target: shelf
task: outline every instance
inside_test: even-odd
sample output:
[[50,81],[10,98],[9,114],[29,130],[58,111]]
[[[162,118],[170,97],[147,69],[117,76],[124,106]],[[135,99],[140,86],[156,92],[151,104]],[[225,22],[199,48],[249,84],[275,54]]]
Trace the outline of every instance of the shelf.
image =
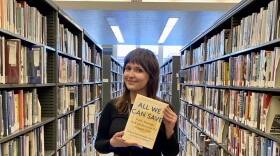
[[240,87],[230,86],[230,89],[233,90],[246,90],[250,91],[263,92],[280,92],[280,88],[267,88],[253,87]]
[[231,86],[227,86],[217,85],[219,86],[215,85],[205,85],[205,87],[210,88],[224,89],[229,89],[230,87]]
[[47,45],[43,46],[47,49],[46,50],[54,52],[56,51],[55,48],[53,48],[49,46],[45,46]]
[[171,82],[160,82],[160,84],[164,84],[169,85],[173,83]]
[[123,83],[123,81],[112,81],[109,83]]
[[26,44],[38,45],[42,45],[42,44],[29,39],[20,35],[16,34],[13,33],[7,30],[0,28],[0,35],[1,37],[3,33],[5,35],[5,39],[19,39],[23,42],[28,43]]
[[0,144],[10,140],[26,133],[40,127],[49,123],[55,120],[55,118],[53,117],[42,117],[42,122],[34,124],[35,125],[25,127],[22,129],[17,130],[12,134],[8,136],[4,136],[1,140],[0,138]]
[[189,121],[190,125],[191,124],[201,132],[209,138],[216,144],[220,147],[224,149],[228,154],[229,152],[226,145],[223,143],[219,143],[212,137],[204,131],[198,126]]
[[58,54],[62,56],[67,57],[67,58],[79,61],[82,59],[76,56],[74,56],[72,55],[58,50]]
[[95,84],[95,82],[83,82],[83,85],[91,85]]
[[88,65],[94,66],[94,63],[84,60],[83,62]]
[[83,130],[91,124],[92,123],[86,123],[86,125],[82,126],[82,130]]
[[[26,37],[8,31],[0,28],[0,36],[6,39],[18,39],[24,47],[42,46],[46,52],[47,58],[46,62],[47,68],[47,81],[50,83],[40,84],[0,84],[0,90],[28,90],[36,88],[41,105],[42,118],[42,122],[17,130],[13,133],[0,139],[0,144],[14,139],[20,136],[25,135],[29,132],[44,125],[44,137],[45,147],[44,154],[48,156],[57,155],[59,154],[58,144],[56,141],[58,132],[57,125],[59,119],[72,113],[76,113],[73,119],[76,127],[80,129],[82,128],[82,121],[85,114],[83,110],[83,98],[85,94],[83,89],[83,85],[90,85],[91,97],[95,97],[97,93],[95,89],[99,89],[98,91],[103,92],[102,82],[83,82],[83,73],[85,73],[83,65],[89,65],[91,69],[89,75],[91,75],[91,80],[99,79],[94,75],[96,67],[102,69],[102,65],[97,65],[93,62],[84,60],[82,57],[85,50],[83,46],[83,40],[89,43],[91,50],[88,54],[92,56],[92,60],[95,60],[96,52],[98,52],[100,57],[98,58],[102,63],[103,57],[103,51],[101,46],[96,44],[89,34],[76,23],[60,8],[51,0],[24,0],[29,7],[32,7],[46,17],[46,23],[44,23],[46,32],[36,31],[34,25],[27,22],[22,24],[28,24],[32,30],[30,35],[34,35],[32,40]],[[59,101],[58,87],[64,87],[66,86],[75,86],[78,90],[75,94],[78,99],[78,105],[74,110],[68,111],[62,114],[58,115],[58,99]],[[80,80],[75,83],[59,83],[59,65],[60,67],[59,60],[62,57],[68,61],[72,61],[76,62],[74,66],[78,66],[77,71],[79,71],[76,76]],[[69,30],[70,34],[75,36],[75,53],[72,54],[61,51],[60,46],[62,47],[71,46],[71,50],[74,46],[68,44],[73,42],[73,40],[66,37],[64,41],[60,43],[60,38],[61,34],[68,35],[63,29],[59,35],[58,33],[60,28],[59,24],[62,24],[64,28]],[[60,148],[72,139],[75,138],[77,153],[81,153],[81,148],[82,134],[80,134],[80,130],[76,130],[74,136],[66,141]],[[16,14],[16,8],[14,8],[10,11]],[[100,81],[103,74],[100,69]],[[13,5],[17,3],[17,1],[11,1]],[[98,100],[102,101],[103,100],[98,98],[90,102]],[[8,6],[1,6],[0,10]],[[15,16],[10,16],[13,17],[13,22]],[[93,85],[98,84],[98,87]],[[40,43],[42,39],[45,40]],[[29,60],[25,60],[31,63]],[[70,70],[65,71],[69,72]]]
[[80,133],[80,130],[75,130],[74,134],[73,135],[73,136],[68,139],[61,145],[56,149],[58,150],[60,149],[67,144],[69,142]]
[[264,137],[268,138],[277,142],[280,142],[280,134],[269,134],[265,133],[260,130],[253,128],[250,127],[246,125],[231,119],[228,119],[229,121],[230,122],[241,127],[257,134]]
[[92,100],[83,105],[83,107],[85,107],[89,105],[94,104],[94,101],[95,103],[98,99],[99,101],[99,98]]
[[98,68],[102,68],[100,65],[96,64],[93,65]]
[[73,113],[81,108],[81,106],[76,107],[74,110],[67,111],[66,113],[60,114],[57,116],[58,119]]
[[181,83],[182,86],[187,86],[200,87],[205,87],[207,85],[203,84],[191,84]]
[[55,150],[45,150],[45,156],[53,156],[55,154]]
[[6,89],[4,88],[10,89],[25,88],[37,88],[41,87],[39,88],[44,87],[54,87],[55,85],[55,83],[48,83],[46,84],[2,84],[0,85],[0,89]]
[[80,82],[76,83],[58,83],[59,88],[60,87],[69,86],[77,86],[83,84]]

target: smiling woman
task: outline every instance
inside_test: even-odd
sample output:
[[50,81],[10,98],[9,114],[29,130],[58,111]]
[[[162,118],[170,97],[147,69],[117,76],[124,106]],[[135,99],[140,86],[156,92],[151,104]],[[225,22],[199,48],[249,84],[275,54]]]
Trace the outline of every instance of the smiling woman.
[[[112,152],[116,155],[123,156],[163,156],[176,156],[179,151],[179,146],[177,138],[177,115],[173,111],[170,104],[164,111],[161,119],[150,116],[148,117],[154,120],[162,120],[156,139],[155,143],[152,149],[149,149],[144,147],[140,147],[137,142],[129,142],[122,139],[127,121],[131,111],[131,108],[135,100],[137,94],[158,100],[160,99],[156,97],[159,81],[159,65],[155,55],[151,50],[138,48],[126,54],[124,61],[124,68],[123,72],[124,76],[124,91],[122,96],[116,99],[111,100],[105,107],[102,112],[99,123],[98,132],[95,144],[95,148],[101,153],[107,153]],[[140,112],[131,112],[133,113],[138,113],[142,115],[147,115]]]

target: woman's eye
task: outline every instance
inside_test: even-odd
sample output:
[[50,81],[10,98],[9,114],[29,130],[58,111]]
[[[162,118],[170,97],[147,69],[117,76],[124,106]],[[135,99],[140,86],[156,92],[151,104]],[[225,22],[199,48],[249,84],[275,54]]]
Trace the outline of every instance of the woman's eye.
[[129,67],[125,67],[125,68],[126,71],[130,71],[132,69]]
[[140,69],[136,69],[136,72],[141,73],[143,71]]

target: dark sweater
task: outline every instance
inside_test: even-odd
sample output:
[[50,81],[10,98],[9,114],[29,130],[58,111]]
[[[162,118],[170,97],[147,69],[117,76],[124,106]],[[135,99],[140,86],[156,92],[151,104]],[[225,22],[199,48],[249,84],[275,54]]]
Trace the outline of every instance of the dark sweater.
[[179,146],[177,138],[177,127],[174,128],[174,133],[171,138],[167,140],[165,132],[165,128],[163,122],[161,125],[154,145],[153,149],[133,147],[119,147],[115,148],[110,145],[109,141],[115,133],[125,130],[124,129],[128,119],[128,115],[119,115],[112,101],[110,101],[105,107],[102,112],[99,124],[97,137],[95,143],[95,147],[98,152],[103,153],[108,153],[113,152],[120,156],[162,156],[162,154],[165,156],[176,156],[179,151]]

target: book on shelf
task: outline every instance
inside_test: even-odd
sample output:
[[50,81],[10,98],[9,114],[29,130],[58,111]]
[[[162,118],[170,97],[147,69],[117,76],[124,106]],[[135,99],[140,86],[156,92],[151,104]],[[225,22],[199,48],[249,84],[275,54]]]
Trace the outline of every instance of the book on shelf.
[[267,111],[265,113],[265,131],[267,133],[280,133],[280,111],[279,106],[280,96],[272,96],[269,102],[269,105]]
[[21,77],[20,72],[20,54],[21,40],[17,39],[6,39],[5,42],[5,69],[6,83],[9,84],[19,84],[20,82]]
[[164,110],[168,105],[164,103],[144,96],[137,94],[135,101],[131,110],[130,115],[125,128],[123,137],[122,138],[127,141],[137,142],[140,145],[147,148],[152,149],[154,145],[155,140],[163,118],[163,112]]

